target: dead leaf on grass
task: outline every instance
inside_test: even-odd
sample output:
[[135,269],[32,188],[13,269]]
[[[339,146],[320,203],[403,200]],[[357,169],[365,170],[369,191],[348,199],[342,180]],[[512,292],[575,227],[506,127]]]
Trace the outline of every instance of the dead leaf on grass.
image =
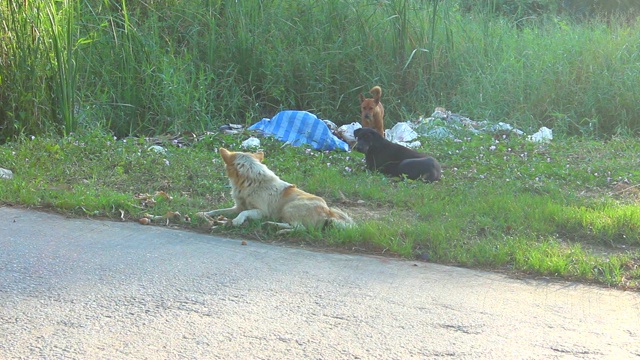
[[231,224],[231,220],[225,216],[221,215],[214,217],[209,216],[203,212],[199,212],[195,214],[195,217],[205,220],[207,225],[205,226],[210,229],[211,229],[215,228],[219,226],[230,226]]
[[166,199],[167,200],[172,200],[173,198],[165,192],[163,191],[158,191],[154,193],[154,198],[161,197]]
[[171,221],[177,222],[182,221],[182,215],[178,212],[169,211],[164,215],[156,215],[145,213],[142,219],[139,220],[140,223],[144,225],[148,224],[153,221],[166,221],[166,226],[170,225]]
[[157,191],[153,194],[141,193],[134,195],[134,198],[139,201],[143,207],[153,207],[157,203],[157,199],[160,198],[170,201],[174,199],[164,191]]

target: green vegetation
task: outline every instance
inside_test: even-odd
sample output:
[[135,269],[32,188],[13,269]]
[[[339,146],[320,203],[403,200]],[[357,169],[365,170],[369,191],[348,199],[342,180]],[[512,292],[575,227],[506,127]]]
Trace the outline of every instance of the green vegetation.
[[[284,109],[308,110],[339,124],[357,121],[357,95],[375,84],[382,85],[389,124],[419,115],[429,115],[435,106],[443,106],[474,118],[513,123],[527,132],[543,125],[568,134],[604,136],[640,133],[640,92],[636,91],[640,79],[638,29],[635,22],[594,20],[574,23],[571,18],[559,17],[554,12],[531,15],[520,10],[551,1],[479,1],[470,11],[462,11],[467,2],[426,0],[358,1],[345,0],[315,1],[179,1],[73,0],[32,2],[2,0],[0,8],[0,142],[22,135],[65,134],[84,128],[102,128],[120,136],[217,129],[222,123],[251,123]],[[514,12],[511,16],[499,17],[485,10],[489,5]]]
[[[136,221],[147,213],[162,215],[173,210],[192,217],[195,212],[230,205],[229,188],[216,150],[221,146],[237,150],[246,136],[223,135],[217,131],[223,123],[250,124],[284,109],[307,110],[340,124],[359,120],[357,95],[377,84],[382,86],[387,125],[429,114],[439,105],[477,120],[505,121],[530,134],[543,125],[553,129],[555,139],[548,145],[535,144],[518,137],[462,136],[458,139],[430,140],[423,150],[436,156],[444,166],[444,178],[440,183],[401,182],[366,172],[361,154],[314,152],[263,139],[267,165],[284,179],[321,196],[352,214],[359,226],[343,231],[293,233],[286,241],[424,259],[441,263],[580,280],[637,289],[640,281],[639,145],[632,137],[640,133],[640,43],[640,28],[634,21],[616,21],[616,16],[578,21],[556,14],[558,1],[492,1],[480,2],[425,0],[356,1],[168,1],[85,0],[31,1],[0,1],[0,166],[14,171],[14,180],[0,180],[0,203],[52,209],[69,214]],[[217,228],[213,232],[259,239],[280,239],[271,230],[254,223],[241,229]],[[168,153],[153,152],[144,136],[156,136]],[[171,220],[172,224],[201,230],[202,220]],[[190,131],[203,137],[184,136],[185,143],[174,143],[175,136]],[[142,196],[161,191],[171,196]]]
[[[635,289],[640,285],[640,210],[638,206],[640,146],[636,141],[618,138],[607,141],[565,139],[544,145],[532,143],[517,137],[496,139],[486,134],[461,139],[431,140],[424,150],[436,156],[445,166],[443,181],[433,184],[409,181],[401,182],[365,171],[362,153],[326,153],[291,147],[269,138],[261,139],[267,165],[284,179],[310,192],[323,196],[334,206],[343,208],[357,220],[358,226],[344,231],[333,229],[323,232],[297,232],[284,238],[256,223],[237,229],[220,226],[212,231],[217,234],[302,243],[314,246],[344,248],[367,252],[391,254],[443,263],[588,281]],[[217,149],[222,146],[238,150],[246,135],[212,134],[191,143],[178,144],[170,139],[158,140],[166,149],[166,153],[153,151],[149,140],[131,138],[116,140],[112,136],[98,133],[60,138],[26,139],[0,147],[0,156],[4,166],[14,170],[15,179],[0,181],[0,204],[17,204],[38,208],[51,208],[70,214],[137,221],[147,213],[159,216],[171,211],[182,214],[181,220],[170,218],[171,224],[196,230],[206,225],[194,213],[232,205],[228,184]],[[161,190],[170,196],[147,197]],[[154,222],[164,226],[166,219]]]

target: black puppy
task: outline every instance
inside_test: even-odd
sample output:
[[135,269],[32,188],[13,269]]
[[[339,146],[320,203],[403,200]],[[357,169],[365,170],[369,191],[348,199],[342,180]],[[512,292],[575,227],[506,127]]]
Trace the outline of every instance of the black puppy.
[[353,131],[357,141],[353,149],[359,152],[364,153],[367,167],[371,171],[378,171],[384,174],[401,177],[405,176],[410,179],[414,180],[419,178],[428,182],[438,181],[441,177],[441,166],[434,158],[387,140],[374,130],[370,128],[360,128]]

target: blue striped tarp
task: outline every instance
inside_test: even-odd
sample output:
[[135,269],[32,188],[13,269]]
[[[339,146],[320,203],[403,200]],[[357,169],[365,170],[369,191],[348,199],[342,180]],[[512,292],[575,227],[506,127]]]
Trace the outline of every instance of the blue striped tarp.
[[294,146],[299,146],[303,144],[307,144],[311,145],[313,149],[322,151],[339,150],[346,151],[350,150],[348,144],[333,135],[327,125],[321,120],[311,113],[304,111],[295,111],[290,110],[280,112],[270,119],[265,118],[249,127],[248,130],[253,130],[260,131],[267,135],[271,135],[282,141],[290,144]]

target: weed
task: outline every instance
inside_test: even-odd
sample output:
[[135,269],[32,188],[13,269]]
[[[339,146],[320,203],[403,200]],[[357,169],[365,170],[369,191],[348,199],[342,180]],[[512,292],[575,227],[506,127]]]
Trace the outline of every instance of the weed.
[[336,1],[261,4],[241,2],[101,2],[90,0],[69,0],[52,2],[0,2],[0,64],[0,82],[5,90],[0,95],[0,130],[3,139],[13,139],[21,134],[40,135],[56,129],[68,134],[78,127],[90,128],[99,126],[119,136],[211,131],[228,122],[246,124],[285,109],[309,110],[339,124],[358,121],[357,94],[379,83],[384,89],[388,124],[430,113],[435,106],[444,106],[475,118],[509,122],[527,131],[546,125],[558,133],[585,135],[595,138],[637,134],[640,124],[637,118],[639,95],[635,90],[640,74],[636,65],[638,27],[628,22],[594,22],[576,24],[556,16],[514,26],[510,20],[482,13],[461,12],[455,2],[394,0],[383,2]]
[[[322,2],[275,2],[268,7],[258,2],[191,2],[161,1],[147,2],[67,0],[51,2],[0,1],[0,143],[0,166],[14,170],[14,180],[0,182],[0,202],[57,209],[72,214],[136,220],[148,213],[165,214],[173,210],[185,215],[231,204],[229,189],[217,151],[220,146],[238,150],[244,137],[216,133],[220,125],[230,123],[249,124],[283,109],[305,109],[340,124],[359,120],[357,95],[376,83],[383,86],[388,125],[424,114],[441,105],[476,119],[504,120],[528,132],[543,125],[553,128],[557,141],[537,145],[516,137],[495,138],[482,135],[430,141],[424,150],[444,164],[442,181],[434,184],[394,180],[366,170],[360,153],[326,153],[285,146],[271,139],[262,139],[267,165],[281,177],[353,214],[359,226],[343,231],[295,233],[293,239],[315,244],[426,259],[443,263],[579,279],[610,285],[637,287],[640,237],[638,222],[639,145],[630,137],[640,132],[637,54],[638,26],[628,23],[604,22],[572,23],[556,17],[514,25],[512,19],[458,11],[455,2],[394,0],[383,2],[326,1]],[[241,229],[217,228],[216,232],[242,236],[275,236],[255,223]],[[183,144],[161,139],[186,131],[210,134]],[[156,191],[171,195],[171,200],[152,198]],[[145,139],[149,134],[162,134],[154,144]],[[195,228],[204,225],[197,220],[181,225]],[[167,151],[157,152],[150,147],[156,143]]]
[[[324,232],[295,232],[287,240],[382,254],[394,254],[410,258],[416,257],[442,263],[578,279],[634,288],[638,282],[639,215],[634,187],[640,178],[637,166],[639,149],[635,141],[618,137],[605,143],[586,140],[566,140],[545,144],[535,144],[519,138],[494,139],[488,136],[476,136],[465,141],[435,140],[429,143],[429,151],[445,165],[442,181],[433,184],[394,180],[366,170],[360,153],[317,152],[304,147],[289,147],[271,138],[262,138],[262,151],[266,153],[265,164],[285,180],[297,184],[300,188],[324,197],[330,204],[344,209],[356,219],[358,226],[346,230],[330,229]],[[162,215],[171,211],[190,216],[194,223],[177,222],[184,227],[200,228],[203,224],[193,217],[196,212],[231,205],[230,189],[217,149],[221,146],[238,149],[245,136],[213,134],[191,144],[156,140],[165,150],[157,152],[146,139],[119,138],[97,131],[64,137],[26,138],[0,147],[3,166],[13,170],[14,180],[0,182],[0,202],[50,208],[72,214],[136,220],[148,213]],[[274,233],[255,224],[239,229],[219,228],[213,232],[261,239],[275,237]],[[160,191],[171,196],[147,199]]]

